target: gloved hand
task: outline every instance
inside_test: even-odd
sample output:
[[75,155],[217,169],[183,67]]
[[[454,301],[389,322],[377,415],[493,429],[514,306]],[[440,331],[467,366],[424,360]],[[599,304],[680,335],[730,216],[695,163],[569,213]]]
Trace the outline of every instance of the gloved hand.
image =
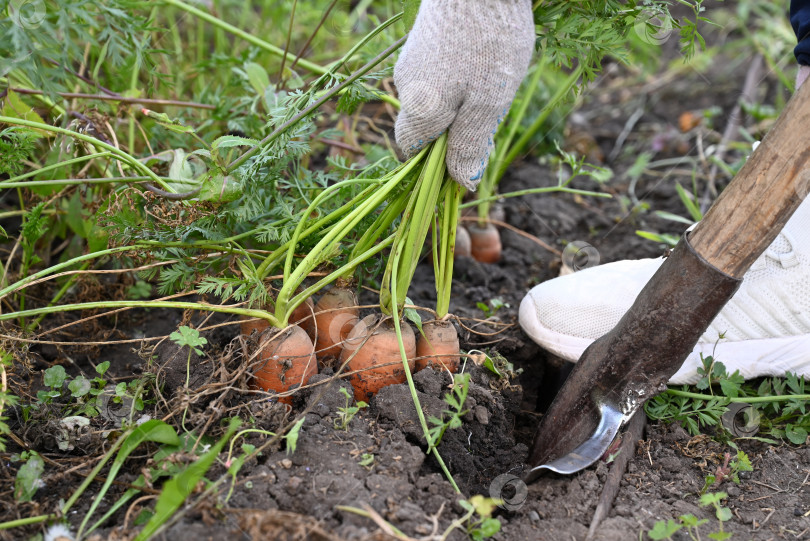
[[468,189],[475,190],[485,170],[496,127],[507,111],[522,80],[526,74],[533,50],[535,34],[530,0],[422,0],[416,20],[394,70],[394,79],[401,103],[401,110],[395,125],[396,141],[408,158],[449,128],[446,162],[450,176]]

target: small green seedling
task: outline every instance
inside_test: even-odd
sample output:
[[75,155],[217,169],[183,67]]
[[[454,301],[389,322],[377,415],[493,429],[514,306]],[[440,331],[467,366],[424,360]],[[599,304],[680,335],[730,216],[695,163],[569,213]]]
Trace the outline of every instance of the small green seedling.
[[[647,535],[653,540],[658,541],[667,539],[671,540],[673,535],[685,527],[690,539],[697,541],[701,539],[699,527],[710,522],[706,519],[699,519],[690,513],[679,517],[677,521],[671,519],[656,522],[653,528],[647,531]],[[708,534],[708,538],[717,541],[722,541],[730,538],[732,534],[723,530],[723,523],[731,519],[732,515],[731,510],[720,503],[728,497],[725,492],[718,492],[701,495],[699,503],[702,507],[713,506],[715,510],[715,514],[719,522],[719,530]]]
[[44,462],[40,455],[34,451],[24,451],[17,457],[25,462],[18,470],[15,480],[14,496],[16,501],[21,502],[30,502],[38,489],[45,485],[41,478],[44,471]]
[[703,495],[712,485],[722,483],[725,479],[730,479],[736,484],[740,483],[739,473],[745,471],[754,471],[750,461],[746,453],[738,449],[736,456],[732,459],[731,454],[727,451],[724,456],[724,461],[722,465],[718,466],[713,474],[707,475],[702,489],[699,494]]
[[691,514],[680,515],[677,522],[672,519],[656,522],[653,528],[647,532],[650,539],[657,541],[659,540],[672,539],[672,536],[683,528],[686,528],[691,539],[698,540],[699,536],[698,530],[699,526],[709,523],[708,519],[699,519]]
[[[108,407],[112,391],[108,389],[107,380],[103,377],[111,365],[106,360],[95,367],[97,375],[90,380],[82,374],[70,379],[62,365],[54,365],[43,372],[43,383],[49,389],[37,391],[37,402],[23,406],[23,418],[27,421],[31,420],[33,411],[42,410],[47,406],[53,409],[58,409],[59,415],[65,417],[74,416],[95,417]],[[143,391],[146,380],[142,378],[128,382],[117,383],[112,402],[119,405],[123,399],[128,398],[134,402],[134,408],[139,411],[144,408]]]
[[181,348],[185,346],[189,348],[187,360],[187,371],[185,387],[188,388],[190,380],[190,364],[192,351],[198,355],[202,356],[203,352],[200,347],[207,344],[207,338],[201,337],[198,330],[186,326],[182,326],[176,331],[171,333],[168,337],[172,340]]
[[347,431],[349,424],[355,415],[362,409],[368,407],[367,403],[363,401],[358,401],[354,407],[350,405],[353,398],[349,392],[344,387],[340,387],[339,392],[345,396],[345,407],[338,408],[338,417],[334,422],[334,427],[335,429]]
[[[467,397],[469,387],[470,377],[469,373],[455,375],[451,393],[445,394],[444,399],[445,403],[452,409],[443,410],[441,419],[431,416],[428,421],[433,425],[429,431],[430,440],[428,445],[431,449],[438,446],[446,430],[449,429],[458,428],[462,426],[462,417],[468,412],[463,407]],[[445,420],[446,413],[449,417]]]
[[468,500],[460,500],[459,503],[467,512],[450,526],[452,529],[457,522],[466,523],[466,530],[469,538],[475,541],[480,541],[492,537],[500,531],[501,525],[499,520],[491,516],[496,507],[503,502],[499,500],[478,495],[474,495]]
[[485,317],[489,318],[495,315],[502,308],[508,308],[511,306],[509,304],[504,302],[501,298],[494,298],[489,301],[489,304],[481,302],[477,302],[476,306],[484,312]]
[[375,456],[371,453],[363,453],[360,460],[359,465],[364,467],[370,470],[372,468],[375,461]]
[[134,284],[129,287],[127,291],[127,296],[131,299],[135,300],[142,299],[147,299],[151,297],[152,291],[152,286],[148,282],[141,280],[137,280]]

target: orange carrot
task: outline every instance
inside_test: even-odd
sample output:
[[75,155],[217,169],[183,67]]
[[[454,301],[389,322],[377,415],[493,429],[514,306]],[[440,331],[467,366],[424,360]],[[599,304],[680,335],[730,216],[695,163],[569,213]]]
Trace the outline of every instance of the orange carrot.
[[502,247],[499,233],[496,227],[492,224],[488,223],[483,227],[475,223],[468,226],[471,242],[471,249],[472,257],[479,262],[490,263],[494,263],[500,260]]
[[356,294],[350,289],[341,287],[334,287],[323,295],[315,306],[315,323],[317,330],[317,334],[315,346],[318,359],[324,359],[328,357],[338,357],[342,347],[342,343],[359,319],[359,311]]
[[[311,340],[304,330],[293,324],[272,338],[260,339],[258,358],[264,363],[255,371],[256,385],[266,391],[273,391],[279,393],[285,392],[294,387],[306,384],[310,377],[317,373],[317,363],[314,353],[314,347]],[[279,398],[280,402],[291,404],[292,400],[291,396]]]
[[292,324],[296,324],[305,330],[312,340],[314,340],[315,334],[314,302],[311,297],[308,298],[293,311],[289,318],[289,322]]
[[270,324],[267,320],[245,316],[240,316],[240,324],[241,334],[247,336],[251,336],[254,331],[259,335],[269,328]]
[[[383,387],[393,384],[404,383],[406,379],[397,337],[391,317],[377,315],[370,315],[359,321],[349,334],[340,357],[341,364],[351,359],[347,366],[348,371],[364,370],[351,376],[350,381],[354,389],[355,399],[367,401]],[[412,360],[416,355],[416,342],[414,332],[408,324],[403,323],[401,327],[404,346],[411,371],[416,367]],[[377,368],[372,368],[382,364],[388,365]],[[381,317],[385,318],[378,326]]]
[[424,323],[422,329],[424,333],[419,336],[416,346],[416,367],[417,371],[429,366],[437,371],[448,370],[452,373],[457,373],[460,363],[460,349],[457,331],[450,321],[435,320]]

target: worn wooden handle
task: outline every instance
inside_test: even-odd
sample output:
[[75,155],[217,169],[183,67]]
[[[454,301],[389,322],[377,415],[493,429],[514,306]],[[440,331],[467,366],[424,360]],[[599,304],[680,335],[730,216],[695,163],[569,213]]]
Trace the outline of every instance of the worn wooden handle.
[[736,278],[742,277],[752,264],[771,243],[810,190],[810,84],[804,84],[794,95],[773,127],[733,180],[725,189],[689,237],[694,250],[717,268]]

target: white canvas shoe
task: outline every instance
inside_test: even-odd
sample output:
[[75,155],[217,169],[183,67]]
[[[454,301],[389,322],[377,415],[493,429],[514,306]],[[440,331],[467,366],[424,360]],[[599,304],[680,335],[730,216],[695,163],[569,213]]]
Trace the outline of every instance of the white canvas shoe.
[[[740,288],[711,324],[680,369],[670,380],[671,384],[694,383],[699,379],[697,369],[703,366],[699,357],[713,355],[716,360],[724,363],[729,373],[739,370],[745,379],[761,376],[780,376],[790,372],[810,377],[810,201],[805,200],[771,245],[746,274]],[[592,342],[612,329],[631,306],[639,292],[663,262],[663,258],[620,261],[590,268],[544,282],[533,288],[522,301],[519,312],[519,321],[525,332],[540,346],[569,361],[576,361]]]

